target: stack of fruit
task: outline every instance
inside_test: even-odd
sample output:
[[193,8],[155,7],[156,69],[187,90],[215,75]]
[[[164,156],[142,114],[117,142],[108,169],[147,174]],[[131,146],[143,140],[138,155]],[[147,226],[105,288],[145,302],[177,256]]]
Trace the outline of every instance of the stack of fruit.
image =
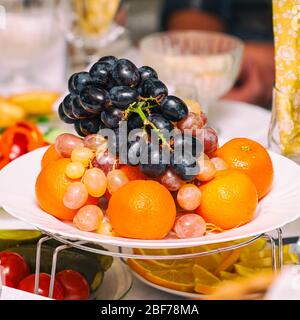
[[[108,56],[100,59],[89,71],[75,74],[69,80],[69,93],[59,107],[59,114],[62,120],[75,126],[77,132],[82,138],[69,134],[64,134],[58,137],[54,146],[50,147],[43,158],[42,169],[36,184],[36,194],[40,207],[47,212],[63,220],[70,220],[82,231],[96,231],[100,233],[138,239],[162,239],[168,235],[180,238],[199,237],[211,230],[224,230],[237,227],[249,222],[254,216],[258,200],[267,194],[271,188],[273,173],[272,162],[266,150],[258,144],[247,139],[234,139],[218,150],[218,138],[215,130],[207,125],[207,118],[194,103],[187,104],[179,98],[168,94],[168,89],[158,78],[156,71],[146,66],[138,68],[129,60]],[[113,133],[114,138],[110,140],[107,130]],[[128,132],[123,130],[122,124],[127,124]]]

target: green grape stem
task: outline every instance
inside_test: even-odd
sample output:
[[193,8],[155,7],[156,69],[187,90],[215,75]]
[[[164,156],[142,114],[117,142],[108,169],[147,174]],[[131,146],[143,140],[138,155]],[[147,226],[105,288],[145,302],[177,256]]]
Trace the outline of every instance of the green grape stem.
[[124,118],[127,119],[131,112],[137,113],[140,117],[144,124],[144,126],[148,125],[152,126],[151,127],[156,133],[164,145],[168,145],[168,144],[165,138],[160,131],[152,122],[148,120],[144,112],[145,110],[148,111],[153,108],[158,107],[158,105],[151,106],[147,105],[148,101],[156,101],[156,99],[152,97],[148,98],[144,98],[141,102],[135,102],[130,105],[129,106],[125,111],[124,114]]

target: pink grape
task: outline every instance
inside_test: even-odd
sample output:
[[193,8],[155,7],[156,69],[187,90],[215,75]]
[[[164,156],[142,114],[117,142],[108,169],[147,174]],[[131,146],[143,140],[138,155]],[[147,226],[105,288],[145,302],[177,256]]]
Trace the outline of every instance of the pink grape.
[[160,179],[160,183],[166,187],[169,191],[177,191],[184,183],[184,181],[179,178],[171,169],[167,169],[167,170]]
[[216,174],[216,169],[213,163],[209,160],[199,160],[200,170],[196,178],[198,180],[204,182],[208,181],[214,178]]
[[203,113],[202,113],[199,115],[193,112],[189,112],[189,114],[183,119],[177,123],[177,126],[182,132],[187,131],[192,131],[193,135],[199,129],[203,128],[206,124],[207,122],[207,118],[205,114]]
[[204,235],[206,231],[206,223],[202,217],[196,214],[190,213],[188,214],[184,214],[177,218],[175,223],[174,230],[175,233],[177,237],[182,239],[200,237]]
[[117,169],[111,171],[107,174],[108,188],[109,193],[112,194],[118,190],[121,187],[129,182],[129,180],[125,173],[122,171]]
[[193,184],[184,184],[179,190],[177,194],[177,201],[180,207],[185,210],[190,211],[194,210],[200,206],[202,195],[200,189]]
[[200,115],[201,113],[201,107],[199,103],[195,100],[191,99],[184,99],[184,101],[186,104],[188,108],[189,112],[193,112]]
[[84,175],[85,169],[84,165],[80,162],[72,162],[67,165],[65,173],[66,173],[67,177],[68,177],[71,179],[78,179],[82,177]]
[[67,188],[63,198],[63,202],[66,207],[70,209],[78,209],[84,205],[87,202],[88,198],[88,192],[84,184],[80,182],[74,182],[70,184],[69,184]]
[[98,233],[102,235],[109,236],[113,236],[114,234],[112,227],[108,221],[104,219],[97,230],[97,234]]
[[102,211],[98,206],[94,205],[86,205],[79,210],[75,216],[73,220],[74,223],[77,228],[83,231],[90,232],[94,231],[98,229],[103,219],[103,215]]
[[60,156],[65,157],[70,157],[72,152],[75,148],[80,148],[84,146],[83,140],[80,138],[72,134],[65,133],[60,135],[56,138],[55,147],[56,150]]
[[214,165],[217,171],[225,170],[229,168],[229,167],[226,162],[222,159],[218,157],[215,157],[210,160]]
[[94,157],[94,153],[91,149],[84,147],[80,148],[76,148],[72,151],[71,156],[72,163],[73,162],[81,162],[85,167],[89,166],[90,163]]
[[103,172],[107,175],[113,168],[118,169],[119,167],[119,163],[118,159],[114,156],[107,150],[106,150],[104,154],[100,156],[101,155],[97,155],[95,159],[93,160],[92,164],[93,166],[103,170]]
[[98,134],[92,134],[87,136],[86,136],[83,141],[84,141],[84,146],[94,151],[97,151],[98,149],[99,148],[103,148],[104,146],[106,147],[105,151],[107,148],[107,140],[102,136]]
[[208,122],[208,118],[206,113],[202,112],[201,111],[200,116],[201,118],[203,123],[203,127],[206,126]]
[[209,127],[206,127],[200,130],[197,130],[196,135],[197,138],[202,142],[204,146],[204,150],[205,154],[210,155],[214,153],[217,150],[218,146],[218,136],[216,132],[213,128]]
[[85,173],[83,178],[83,182],[87,189],[89,194],[94,197],[100,197],[104,195],[106,191],[107,187],[107,179],[105,174],[101,169],[95,168],[91,168],[93,169],[88,169]]

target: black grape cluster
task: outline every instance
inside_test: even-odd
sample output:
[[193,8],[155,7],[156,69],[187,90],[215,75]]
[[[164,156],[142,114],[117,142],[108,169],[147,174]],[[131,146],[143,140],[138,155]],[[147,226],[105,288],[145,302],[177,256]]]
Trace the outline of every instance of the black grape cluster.
[[[128,162],[132,165],[139,165],[142,172],[153,178],[157,178],[166,172],[168,164],[162,163],[164,148],[168,147],[164,143],[163,131],[171,132],[177,123],[188,116],[188,109],[185,103],[176,96],[168,95],[168,90],[165,84],[158,79],[157,73],[153,68],[146,66],[138,68],[130,61],[126,59],[118,59],[112,56],[105,56],[92,66],[89,72],[80,72],[71,76],[68,83],[69,92],[59,107],[59,115],[61,120],[69,124],[73,124],[77,133],[82,136],[98,133],[100,129],[108,128],[113,129],[118,137],[119,121],[127,121],[128,132],[139,128],[147,133],[147,137],[140,138],[133,142],[127,143]],[[189,180],[194,177],[185,174],[187,166],[197,166],[197,162],[192,162],[185,158],[177,159],[171,154],[171,167],[182,179]],[[134,161],[137,155],[146,150],[151,157],[149,165]],[[162,146],[154,152],[150,134],[154,130]],[[119,146],[115,145],[117,152],[121,152]],[[197,139],[192,137],[191,141],[195,144]],[[182,148],[186,141],[181,140]],[[172,144],[176,143],[176,139],[173,139]]]

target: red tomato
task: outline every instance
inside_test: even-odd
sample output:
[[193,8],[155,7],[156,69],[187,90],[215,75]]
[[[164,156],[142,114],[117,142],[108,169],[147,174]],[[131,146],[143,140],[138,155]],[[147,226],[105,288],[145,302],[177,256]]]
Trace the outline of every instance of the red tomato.
[[16,253],[12,252],[0,252],[0,266],[2,270],[4,285],[14,288],[18,288],[17,287],[20,281],[30,274],[30,271],[28,266],[26,262],[23,258],[23,257]]
[[[42,296],[48,297],[49,295],[50,281],[50,275],[49,275],[45,273],[41,273],[39,276],[39,285],[38,294]],[[35,275],[36,274],[31,274],[20,282],[18,288],[18,289],[32,293],[34,293]],[[64,298],[64,292],[63,288],[59,282],[55,280],[54,284],[53,299],[59,300],[63,300]]]
[[65,296],[65,300],[86,300],[88,299],[90,294],[89,285],[87,281],[79,272],[72,270],[65,270],[56,274],[56,278],[60,283],[63,287]]

